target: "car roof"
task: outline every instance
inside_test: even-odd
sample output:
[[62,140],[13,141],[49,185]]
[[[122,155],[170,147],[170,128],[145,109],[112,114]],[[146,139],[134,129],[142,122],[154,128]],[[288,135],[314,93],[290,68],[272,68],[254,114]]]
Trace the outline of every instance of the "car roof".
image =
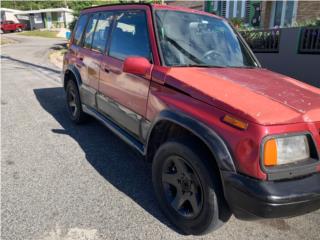
[[149,6],[150,8],[162,10],[181,11],[186,12],[195,13],[203,15],[207,15],[213,17],[215,17],[221,19],[225,19],[222,17],[218,16],[211,13],[206,12],[193,9],[185,7],[162,4],[139,3],[119,3],[117,4],[109,4],[101,5],[90,7],[84,8],[81,12],[81,13],[85,13],[94,12],[94,10],[98,11],[102,9],[99,8],[101,8],[105,10],[109,7],[113,7],[126,6],[127,9],[130,9],[130,6],[134,7],[135,6]]

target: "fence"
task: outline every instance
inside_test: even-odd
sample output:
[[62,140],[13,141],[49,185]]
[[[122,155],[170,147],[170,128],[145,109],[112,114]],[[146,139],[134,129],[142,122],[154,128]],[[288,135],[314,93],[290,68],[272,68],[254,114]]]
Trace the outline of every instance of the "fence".
[[305,28],[301,29],[300,37],[299,52],[300,53],[316,53],[320,54],[320,27],[307,27],[309,28]]
[[273,29],[269,30],[261,30],[245,31],[241,32],[242,36],[243,36],[248,44],[254,52],[267,52],[274,53],[279,52],[279,48],[280,30],[278,29]]
[[320,27],[314,27],[300,28],[285,28],[274,30],[260,30],[241,32],[242,35],[249,45],[261,63],[263,67],[267,68],[273,71],[281,73],[315,86],[320,88],[320,75],[319,71],[320,63]]

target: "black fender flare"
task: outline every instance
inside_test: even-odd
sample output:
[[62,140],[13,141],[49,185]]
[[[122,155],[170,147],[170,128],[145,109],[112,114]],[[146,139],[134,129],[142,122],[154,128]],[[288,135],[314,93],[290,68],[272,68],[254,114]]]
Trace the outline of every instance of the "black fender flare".
[[74,66],[75,65],[70,64],[66,67],[66,70],[64,72],[62,80],[63,80],[63,86],[65,90],[66,85],[65,80],[65,76],[68,71],[72,73],[75,78],[76,82],[78,86],[79,89],[82,84],[81,76],[78,69]]
[[216,160],[218,166],[221,171],[227,171],[236,172],[236,168],[231,154],[226,143],[214,130],[198,120],[180,111],[168,109],[161,111],[152,123],[147,136],[147,141],[145,151],[149,149],[148,147],[150,138],[155,126],[162,121],[169,121],[182,127],[188,130],[204,142],[207,146]]

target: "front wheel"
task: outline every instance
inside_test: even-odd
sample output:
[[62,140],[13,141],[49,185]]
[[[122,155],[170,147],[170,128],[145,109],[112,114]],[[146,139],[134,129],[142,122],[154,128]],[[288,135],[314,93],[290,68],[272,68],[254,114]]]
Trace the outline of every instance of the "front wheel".
[[218,228],[231,217],[230,211],[225,204],[218,172],[212,169],[207,162],[210,158],[199,144],[190,140],[171,140],[161,145],[157,151],[153,161],[152,171],[153,183],[156,196],[162,210],[169,220],[184,233],[197,235],[206,233],[214,230]]
[[17,28],[17,32],[22,32],[22,29],[21,28]]

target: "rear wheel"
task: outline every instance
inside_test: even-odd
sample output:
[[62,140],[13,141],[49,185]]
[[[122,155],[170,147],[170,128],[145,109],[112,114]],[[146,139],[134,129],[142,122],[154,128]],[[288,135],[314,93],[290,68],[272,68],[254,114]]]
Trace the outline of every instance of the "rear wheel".
[[152,171],[154,189],[161,208],[170,221],[184,233],[197,235],[212,231],[218,228],[230,218],[230,211],[225,204],[218,172],[212,169],[206,161],[210,158],[199,144],[190,140],[171,140],[161,145],[154,157]]
[[81,103],[80,96],[77,85],[76,84],[73,80],[69,80],[67,84],[66,91],[67,108],[69,115],[70,119],[77,124],[85,122],[88,118],[88,115],[83,112]]

